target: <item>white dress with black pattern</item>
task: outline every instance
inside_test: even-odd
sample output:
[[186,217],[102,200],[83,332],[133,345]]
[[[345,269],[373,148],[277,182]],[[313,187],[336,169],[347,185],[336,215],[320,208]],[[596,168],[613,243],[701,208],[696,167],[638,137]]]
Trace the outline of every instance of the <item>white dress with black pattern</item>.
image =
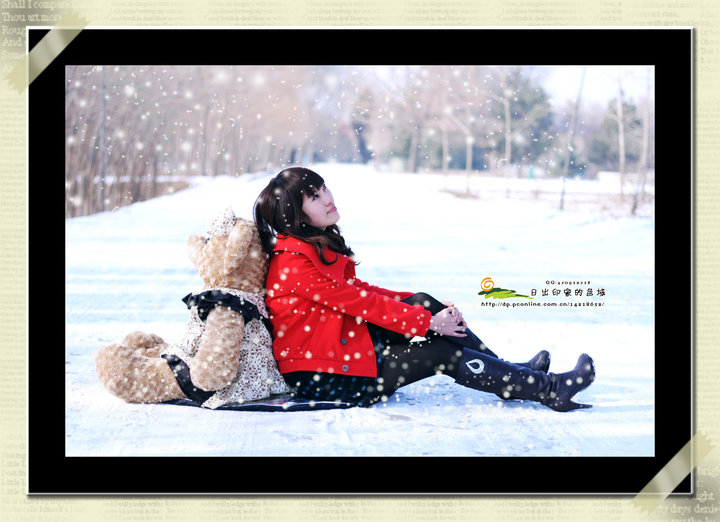
[[[289,389],[278,369],[272,351],[272,337],[262,322],[258,320],[246,320],[237,374],[230,384],[219,390],[202,403],[202,407],[214,409],[230,403],[237,403],[266,398],[274,394],[287,393]],[[206,325],[200,318],[196,307],[191,307],[190,315],[182,341],[175,345],[171,345],[165,353],[179,357],[186,363],[194,358],[198,350]],[[262,316],[267,318],[268,314],[263,296],[221,287],[221,291],[239,297],[252,303],[257,307]]]

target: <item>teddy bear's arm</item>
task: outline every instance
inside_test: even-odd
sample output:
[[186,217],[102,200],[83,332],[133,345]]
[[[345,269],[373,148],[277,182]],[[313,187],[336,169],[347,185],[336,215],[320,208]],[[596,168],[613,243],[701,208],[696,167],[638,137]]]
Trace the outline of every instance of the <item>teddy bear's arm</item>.
[[255,229],[251,223],[244,220],[238,220],[235,225],[227,240],[224,255],[224,261],[225,273],[229,274],[239,266],[246,258],[253,240],[253,233]]
[[228,385],[233,380],[237,373],[241,354],[241,343],[243,338],[245,323],[244,316],[226,307],[218,306],[209,313],[206,322],[206,328],[196,355],[189,364],[191,376],[194,385],[206,391],[218,390]]

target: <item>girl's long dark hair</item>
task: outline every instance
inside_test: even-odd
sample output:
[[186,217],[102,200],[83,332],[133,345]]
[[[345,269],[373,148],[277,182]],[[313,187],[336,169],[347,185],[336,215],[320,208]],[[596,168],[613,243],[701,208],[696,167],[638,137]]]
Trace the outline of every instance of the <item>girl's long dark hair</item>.
[[[278,234],[290,236],[311,244],[316,248],[323,263],[332,264],[338,260],[338,254],[353,256],[353,252],[346,244],[336,224],[323,230],[306,223],[306,217],[302,211],[303,195],[311,196],[323,188],[324,182],[322,177],[310,169],[299,167],[292,167],[282,171],[270,180],[268,186],[259,194],[254,207],[254,218],[264,250],[271,256]],[[335,252],[335,256],[326,257],[325,250]]]

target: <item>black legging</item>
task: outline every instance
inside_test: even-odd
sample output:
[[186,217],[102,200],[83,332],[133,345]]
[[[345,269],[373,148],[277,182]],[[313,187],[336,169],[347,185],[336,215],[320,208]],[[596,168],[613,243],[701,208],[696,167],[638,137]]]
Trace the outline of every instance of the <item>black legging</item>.
[[[288,373],[283,376],[296,396],[309,400],[324,401],[341,401],[354,403],[361,406],[369,406],[390,396],[400,387],[440,373],[456,378],[456,365],[462,354],[462,346],[485,352],[492,356],[497,357],[470,330],[466,330],[466,337],[459,338],[444,336],[429,330],[422,342],[412,342],[403,335],[367,322],[368,329],[375,344],[379,362],[379,373],[377,377],[361,377],[332,373],[300,371]],[[404,300],[406,304],[421,305],[434,314],[447,307],[426,293],[418,293]]]
[[[466,337],[455,337],[443,336],[433,331],[428,331],[423,342],[411,342],[403,335],[368,323],[368,328],[376,344],[382,346],[381,357],[383,361],[380,377],[384,388],[388,396],[400,387],[440,373],[455,378],[457,373],[457,362],[461,359],[463,346],[474,349],[496,357],[470,329],[465,330]],[[421,304],[434,315],[447,307],[427,293],[417,293],[401,302],[413,305]]]

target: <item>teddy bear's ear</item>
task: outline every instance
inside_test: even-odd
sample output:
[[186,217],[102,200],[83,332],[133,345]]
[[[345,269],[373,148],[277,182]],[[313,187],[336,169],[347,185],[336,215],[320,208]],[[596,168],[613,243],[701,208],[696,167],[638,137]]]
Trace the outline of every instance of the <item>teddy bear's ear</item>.
[[229,207],[224,209],[210,219],[207,225],[207,233],[209,237],[219,236],[221,237],[230,235],[237,219],[231,207]]
[[189,255],[190,260],[197,269],[203,249],[206,243],[206,238],[202,236],[198,235],[193,235],[188,237],[187,244],[186,242],[188,257]]
[[236,269],[246,256],[253,240],[254,224],[247,220],[238,218],[232,230],[229,235],[226,245],[224,257],[224,264],[225,272],[229,274]]

